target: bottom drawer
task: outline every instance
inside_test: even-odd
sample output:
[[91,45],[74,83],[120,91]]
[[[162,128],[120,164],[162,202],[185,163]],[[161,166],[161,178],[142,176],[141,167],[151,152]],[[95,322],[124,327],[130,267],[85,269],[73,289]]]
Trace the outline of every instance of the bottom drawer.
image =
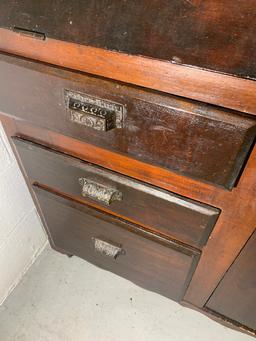
[[147,289],[161,294],[178,301],[182,299],[199,257],[198,253],[191,248],[187,248],[143,230],[137,226],[95,209],[58,196],[42,189],[34,187],[52,244],[57,250],[78,256],[102,268],[122,276]]

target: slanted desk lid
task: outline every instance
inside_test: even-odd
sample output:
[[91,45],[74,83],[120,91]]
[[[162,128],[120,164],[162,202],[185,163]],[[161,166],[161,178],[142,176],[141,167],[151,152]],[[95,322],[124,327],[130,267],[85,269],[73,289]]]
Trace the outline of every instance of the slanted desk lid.
[[256,0],[237,1],[231,0],[173,0],[169,1],[163,0],[150,1],[124,0],[88,0],[84,1],[72,0],[46,0],[42,1],[26,0],[21,1],[13,0],[1,0],[0,5],[0,28],[10,28],[17,27],[42,32],[48,37],[110,50],[114,50],[134,55],[140,55],[211,70],[246,78],[256,79]]

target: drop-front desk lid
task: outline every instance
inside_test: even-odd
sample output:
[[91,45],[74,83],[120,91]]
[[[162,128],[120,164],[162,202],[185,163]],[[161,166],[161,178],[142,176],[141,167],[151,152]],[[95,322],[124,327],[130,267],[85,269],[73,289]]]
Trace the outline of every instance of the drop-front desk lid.
[[49,0],[39,1],[25,0],[21,1],[13,0],[0,0],[0,26],[8,28],[20,27],[45,33],[48,37],[111,50],[121,51],[130,54],[146,56],[178,63],[190,65],[245,77],[256,78],[256,0],[237,1],[231,0],[171,0],[167,1],[161,0],[152,1],[144,0],[86,0],[82,1],[74,0]]
[[[219,73],[242,78],[248,81],[256,79],[256,0],[237,1],[231,0],[151,0],[46,0],[42,1],[26,0],[0,0],[0,28],[10,30],[21,29],[37,32],[43,37],[50,38],[71,43],[98,48],[108,51],[118,51],[127,55],[140,56],[174,65],[184,65],[201,70],[209,70]],[[255,103],[249,108],[245,106],[222,102],[218,103],[210,98],[202,98],[192,91],[189,97],[251,113],[255,110]],[[186,96],[188,94],[163,87],[159,89],[155,79],[149,84],[151,88]],[[235,102],[251,102],[252,98],[235,99],[240,90],[237,86],[231,86],[236,88],[233,96]],[[5,50],[1,41],[3,34],[0,29],[0,49]],[[123,76],[116,76],[117,80],[126,81]],[[137,85],[148,86],[142,82],[134,81]],[[243,90],[250,82],[239,87]],[[200,73],[193,78],[203,78]],[[225,83],[225,88],[230,87],[230,83]],[[99,71],[99,75],[109,76]],[[92,70],[85,68],[86,73]],[[231,97],[225,92],[225,97]],[[251,87],[247,93],[252,91]],[[216,91],[213,87],[212,92]]]

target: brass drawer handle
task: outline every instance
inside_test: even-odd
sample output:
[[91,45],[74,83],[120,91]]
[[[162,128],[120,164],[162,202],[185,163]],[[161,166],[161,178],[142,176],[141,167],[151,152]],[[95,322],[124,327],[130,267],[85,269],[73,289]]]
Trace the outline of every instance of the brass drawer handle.
[[96,251],[106,256],[111,257],[115,259],[119,256],[121,255],[125,255],[125,250],[119,245],[115,245],[113,244],[97,238],[92,238],[92,239],[94,242],[95,251]]
[[124,116],[126,111],[124,105],[107,100],[102,99],[85,94],[69,90],[65,90],[65,99],[67,108],[70,113],[70,121],[75,123],[89,127],[99,131],[108,131],[115,128],[122,128]]
[[117,201],[122,201],[122,193],[119,191],[113,188],[102,185],[92,181],[85,178],[79,178],[79,182],[82,187],[82,193],[81,193],[83,197],[88,197],[98,201],[102,202],[107,205],[110,205],[112,202]]

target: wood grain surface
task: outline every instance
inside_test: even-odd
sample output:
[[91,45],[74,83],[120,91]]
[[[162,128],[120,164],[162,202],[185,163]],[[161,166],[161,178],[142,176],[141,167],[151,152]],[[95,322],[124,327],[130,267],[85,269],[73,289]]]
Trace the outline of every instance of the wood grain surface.
[[[180,301],[182,298],[189,282],[199,257],[199,254],[176,244],[172,242],[167,241],[147,232],[143,232],[140,228],[127,222],[121,220],[113,216],[99,211],[91,207],[85,206],[55,195],[35,187],[34,189],[44,216],[45,221],[53,243],[52,245],[85,259],[93,264],[122,276],[149,290],[154,291],[173,299]],[[100,252],[95,247],[94,240],[96,239],[102,241],[122,249],[124,253],[114,258],[110,255]]]
[[[132,179],[121,175],[87,163],[51,150],[39,145],[17,138],[12,139],[17,149],[23,165],[32,185],[34,182],[65,194],[75,200],[89,204],[116,215],[122,218],[147,227],[157,233],[177,239],[182,242],[200,248],[205,244],[214,226],[220,212],[215,208],[178,196],[174,194]],[[122,193],[122,200],[113,202],[109,206],[95,198],[82,195],[82,187],[78,180],[82,178],[108,188],[114,189]]]
[[[0,110],[7,114],[34,124],[109,150],[134,158],[141,161],[175,171],[184,175],[231,189],[235,184],[256,135],[256,119],[242,114],[208,105],[142,89],[81,74],[47,66],[41,63],[29,62],[10,56],[0,55],[0,72],[5,82],[0,84]],[[81,93],[106,104],[115,103],[123,109],[123,122],[121,127],[106,132],[93,129],[84,125],[71,121],[68,102],[70,90],[76,95]]]
[[256,304],[255,306],[256,298],[256,232],[254,232],[244,248],[230,268],[207,303],[206,307],[223,315],[231,318],[236,321],[238,321],[256,331]]
[[184,177],[175,173],[128,158],[78,141],[68,137],[30,125],[25,122],[12,119],[4,115],[0,115],[1,120],[9,136],[22,136],[63,152],[93,163],[165,189],[180,195],[220,208],[222,212],[207,244],[204,248],[198,266],[186,293],[184,300],[200,308],[204,306],[224,275],[240,252],[255,229],[256,211],[256,185],[255,181],[256,165],[256,147],[254,146],[242,175],[236,188],[230,191]]
[[5,29],[0,29],[0,51],[6,52],[76,70],[93,74],[120,81],[193,99],[253,114],[256,115],[256,100],[255,96],[256,88],[256,82],[252,80],[240,78],[196,68],[140,56],[134,56],[123,53],[82,45],[61,41],[50,38],[45,40],[41,40],[21,35],[15,32]]
[[0,4],[0,27],[12,28],[19,27],[24,29],[42,32],[49,38],[55,39],[108,50],[114,50],[133,55],[140,55],[182,64],[192,65],[200,68],[227,73],[238,76],[256,78],[256,65],[255,54],[256,44],[255,11],[255,0],[240,1],[226,0],[222,1],[210,0],[206,1],[198,0],[171,0],[138,1],[134,0],[89,0],[85,1],[69,0],[46,0],[39,2],[28,0],[19,1],[13,0],[2,0]]

